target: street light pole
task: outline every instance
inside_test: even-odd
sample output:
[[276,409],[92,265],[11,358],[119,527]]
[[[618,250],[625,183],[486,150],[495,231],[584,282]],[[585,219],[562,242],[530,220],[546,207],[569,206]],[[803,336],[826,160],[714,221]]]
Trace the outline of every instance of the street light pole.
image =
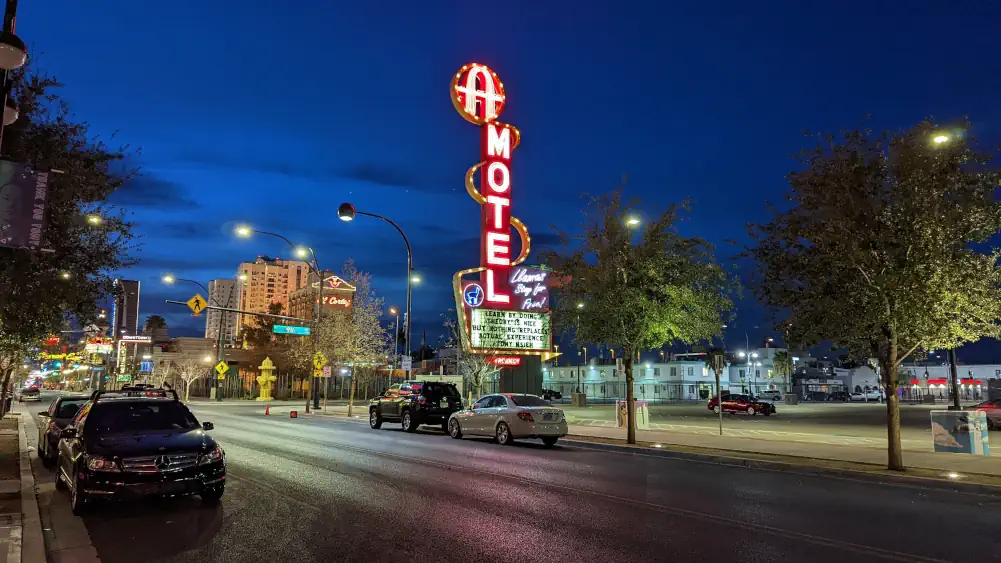
[[2,35],[0,35],[0,96],[3,100],[2,119],[0,119],[0,154],[2,154],[3,131],[5,126],[13,123],[18,117],[18,111],[16,107],[8,104],[9,97],[9,90],[11,85],[10,76],[11,71],[21,67],[27,60],[27,49],[22,40],[15,35],[17,4],[17,0],[6,0],[3,22]]
[[[371,213],[359,211],[350,203],[342,203],[338,210],[338,215],[341,220],[346,221],[352,221],[355,215],[362,215],[383,220],[395,228],[399,233],[403,239],[407,250],[407,288],[405,322],[405,355],[410,356],[411,352],[412,315],[412,305],[411,301],[412,293],[413,269],[412,250],[408,239],[404,232],[398,224],[391,220],[383,216]],[[411,370],[408,370],[407,375],[408,379],[410,378]]]
[[[178,282],[183,282],[193,284],[201,288],[206,294],[209,300],[215,302],[215,306],[222,306],[211,294],[205,285],[198,281],[184,278],[178,278],[168,274],[162,277],[163,283],[171,284]],[[217,339],[217,364],[225,361],[223,321],[224,317],[224,313],[220,312],[219,333]],[[212,377],[214,394],[216,402],[221,402],[222,398],[218,382],[219,380],[219,375],[214,373],[214,369],[210,371],[210,377]],[[232,298],[232,294],[233,288],[231,288],[230,301]],[[234,280],[234,288],[236,281]]]
[[[322,308],[322,289],[323,275],[319,267],[313,248],[294,245],[287,237],[277,233],[253,229],[245,225],[240,225],[235,230],[236,234],[241,237],[246,238],[254,234],[270,236],[280,239],[288,244],[298,258],[306,258],[306,251],[310,254],[311,262],[307,262],[307,266],[317,275],[317,292],[313,310],[313,319],[314,329],[318,329]],[[310,377],[310,395],[306,397],[305,413],[310,413],[310,396],[312,396],[313,409],[319,409],[319,394],[315,383],[316,377]],[[314,330],[311,339],[314,358],[318,350],[317,339],[317,330]]]

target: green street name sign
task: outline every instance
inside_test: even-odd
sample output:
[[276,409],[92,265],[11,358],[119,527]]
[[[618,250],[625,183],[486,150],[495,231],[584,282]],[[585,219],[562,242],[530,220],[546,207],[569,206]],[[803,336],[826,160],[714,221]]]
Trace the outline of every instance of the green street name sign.
[[304,336],[308,336],[312,333],[310,327],[302,326],[278,325],[273,325],[273,332],[276,334],[283,334]]

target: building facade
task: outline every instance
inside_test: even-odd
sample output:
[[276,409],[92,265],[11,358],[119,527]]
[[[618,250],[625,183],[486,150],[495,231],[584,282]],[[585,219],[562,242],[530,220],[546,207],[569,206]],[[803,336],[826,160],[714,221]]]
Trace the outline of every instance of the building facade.
[[353,305],[353,299],[356,288],[334,274],[325,277],[320,289],[315,276],[311,276],[311,282],[308,287],[295,290],[289,294],[289,316],[312,321],[315,308],[314,306],[318,297],[322,300],[322,316],[338,313],[350,313]]
[[[289,294],[298,289],[307,287],[309,267],[306,262],[258,257],[254,263],[240,263],[237,278],[244,282],[238,289],[241,310],[257,313],[267,313],[272,302],[281,304],[283,314],[288,314]],[[241,315],[239,331],[243,327],[256,326],[257,322],[253,315]]]
[[113,303],[112,320],[113,337],[117,339],[124,335],[138,335],[140,281],[134,280],[115,279],[114,283],[116,290]]
[[[214,342],[218,342],[220,327],[222,328],[224,345],[235,346],[239,333],[239,314],[234,312],[226,312],[209,309],[206,315],[205,338]],[[241,282],[229,279],[218,279],[209,281],[208,290],[209,294],[207,300],[208,304],[233,309],[241,309],[240,302],[242,292],[238,289]]]

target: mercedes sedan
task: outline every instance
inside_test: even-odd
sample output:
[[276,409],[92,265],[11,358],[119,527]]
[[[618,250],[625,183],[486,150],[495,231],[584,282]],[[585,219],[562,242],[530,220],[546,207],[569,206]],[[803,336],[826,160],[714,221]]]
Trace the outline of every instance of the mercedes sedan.
[[554,407],[547,401],[538,396],[525,394],[496,394],[485,396],[472,405],[470,409],[453,413],[448,420],[447,429],[452,438],[458,439],[464,436],[486,436],[495,438],[497,442],[503,445],[511,444],[514,439],[531,438],[540,439],[547,446],[552,446],[569,432],[563,410]]

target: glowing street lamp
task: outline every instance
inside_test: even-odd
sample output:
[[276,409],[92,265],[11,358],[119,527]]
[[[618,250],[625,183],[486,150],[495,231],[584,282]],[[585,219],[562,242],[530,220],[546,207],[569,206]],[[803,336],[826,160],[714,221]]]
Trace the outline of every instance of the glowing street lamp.
[[405,354],[409,356],[411,352],[412,300],[412,284],[421,282],[421,277],[414,274],[413,269],[412,250],[408,239],[404,232],[398,224],[390,219],[380,215],[357,210],[353,204],[346,202],[338,206],[338,216],[342,221],[351,222],[358,215],[368,216],[379,219],[389,224],[397,230],[403,239],[407,250],[407,288],[405,333]]
[[92,225],[99,225],[103,223],[103,219],[100,215],[94,214],[87,214],[87,222]]
[[626,225],[630,227],[638,227],[641,223],[641,218],[634,216],[630,216],[625,221]]
[[251,228],[245,225],[240,225],[235,228],[234,232],[238,236],[244,238],[249,238],[253,232]]
[[164,274],[161,279],[164,284],[171,285],[175,282],[175,279],[173,275],[169,274]]
[[71,279],[72,275],[69,271],[64,271],[60,273],[60,277],[65,280]]
[[941,145],[947,143],[951,140],[949,136],[944,134],[936,134],[932,139],[933,143],[937,145]]
[[580,309],[584,308],[584,303],[582,302],[578,302],[577,304],[577,308]]

